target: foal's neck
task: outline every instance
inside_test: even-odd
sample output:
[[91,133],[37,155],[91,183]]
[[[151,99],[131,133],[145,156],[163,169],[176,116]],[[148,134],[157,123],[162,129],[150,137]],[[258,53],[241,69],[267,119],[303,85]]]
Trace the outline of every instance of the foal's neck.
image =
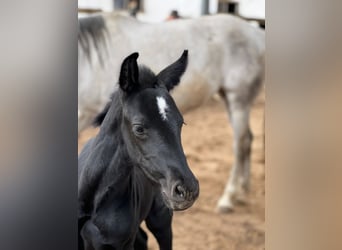
[[104,178],[109,178],[110,183],[121,182],[119,183],[125,182],[132,176],[134,171],[133,166],[132,160],[130,159],[126,145],[124,141],[121,125],[122,123],[122,107],[121,98],[118,92],[117,95],[113,96],[111,105],[105,118],[104,119],[100,129],[99,136],[99,141],[105,141],[105,144],[108,148],[106,153],[110,155],[104,156],[104,160],[107,160],[106,165],[107,166],[106,173]]

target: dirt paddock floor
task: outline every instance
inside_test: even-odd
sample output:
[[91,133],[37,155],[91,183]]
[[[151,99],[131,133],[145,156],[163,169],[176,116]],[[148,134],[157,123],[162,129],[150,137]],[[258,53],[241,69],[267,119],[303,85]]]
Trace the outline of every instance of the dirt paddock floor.
[[[185,114],[184,118],[187,125],[183,127],[182,139],[185,152],[190,166],[200,183],[200,197],[191,208],[185,211],[174,213],[173,228],[173,250],[259,250],[264,249],[265,233],[265,175],[263,145],[263,131],[264,93],[257,98],[251,113],[251,125],[254,136],[252,148],[251,187],[248,204],[237,206],[234,213],[220,214],[215,211],[216,204],[225,186],[233,160],[232,143],[232,131],[228,121],[226,111],[222,101],[214,97],[205,105],[189,113]],[[96,135],[97,129],[90,129],[83,132],[79,139],[79,150],[91,136]],[[153,236],[149,234],[149,249],[157,250],[158,246]]]

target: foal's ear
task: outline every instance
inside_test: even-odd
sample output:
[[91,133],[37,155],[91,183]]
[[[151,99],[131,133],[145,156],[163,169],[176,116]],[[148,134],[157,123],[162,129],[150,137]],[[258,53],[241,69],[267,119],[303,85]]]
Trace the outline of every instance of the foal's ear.
[[188,60],[188,50],[184,50],[184,51],[181,57],[176,61],[172,64],[167,67],[163,70],[157,75],[158,81],[160,85],[164,85],[167,89],[169,91],[179,84],[181,76],[182,76],[186,69]]
[[119,83],[120,87],[124,92],[129,93],[130,93],[139,87],[139,80],[138,82],[139,76],[139,72],[137,63],[137,59],[139,55],[137,52],[135,52],[124,59],[123,64],[122,62],[121,69],[119,79]]

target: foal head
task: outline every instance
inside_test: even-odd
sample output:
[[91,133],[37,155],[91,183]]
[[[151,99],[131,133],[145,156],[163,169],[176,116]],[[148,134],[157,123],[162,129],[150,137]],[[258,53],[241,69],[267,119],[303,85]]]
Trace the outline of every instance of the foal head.
[[169,92],[179,81],[187,66],[187,51],[184,51],[181,57],[175,62],[164,69],[157,76],[148,69],[144,67],[138,67],[137,63],[138,53],[133,53],[125,59],[121,67],[119,82],[122,99],[122,109],[123,118],[121,126],[124,141],[127,146],[129,156],[142,170],[145,175],[153,182],[159,185],[166,205],[172,209],[177,210],[182,210],[191,206],[198,196],[199,192],[199,187],[198,182],[189,168],[183,150],[181,143],[181,129],[184,122],[183,118]]

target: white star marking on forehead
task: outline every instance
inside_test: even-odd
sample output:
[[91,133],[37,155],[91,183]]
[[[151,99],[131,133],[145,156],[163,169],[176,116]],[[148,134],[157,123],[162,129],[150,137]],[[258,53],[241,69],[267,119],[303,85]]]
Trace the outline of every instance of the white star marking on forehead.
[[163,120],[167,120],[166,108],[167,110],[168,108],[168,106],[164,98],[159,96],[160,97],[156,97],[157,101],[157,105],[159,110],[159,112]]

